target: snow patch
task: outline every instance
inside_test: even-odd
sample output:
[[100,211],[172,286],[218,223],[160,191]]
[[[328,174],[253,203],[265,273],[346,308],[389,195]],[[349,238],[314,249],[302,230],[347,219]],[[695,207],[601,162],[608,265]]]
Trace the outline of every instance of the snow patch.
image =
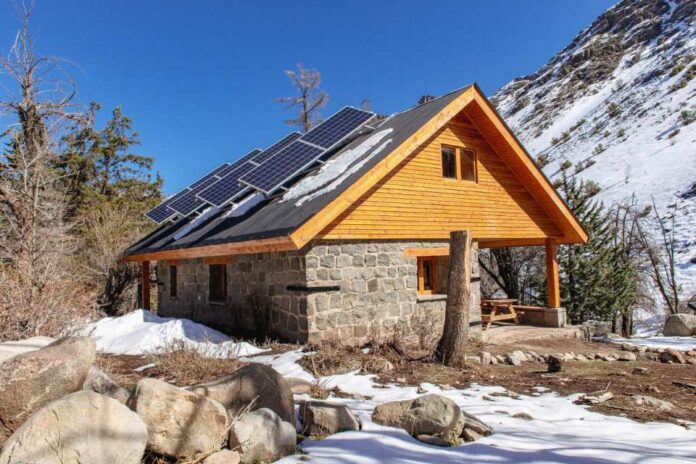
[[181,319],[161,317],[147,310],[140,309],[119,317],[107,317],[87,326],[83,331],[84,335],[91,336],[95,341],[99,351],[115,354],[141,355],[164,352],[179,343],[196,350],[204,356],[222,358],[253,355],[266,351],[245,342],[237,342],[220,332],[187,319]]

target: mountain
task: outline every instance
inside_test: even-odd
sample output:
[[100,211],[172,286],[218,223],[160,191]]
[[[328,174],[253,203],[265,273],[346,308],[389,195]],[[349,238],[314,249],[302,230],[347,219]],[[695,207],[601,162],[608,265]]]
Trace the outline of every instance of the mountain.
[[601,188],[599,196],[606,204],[624,201],[635,195],[639,205],[651,205],[653,201],[661,215],[675,217],[675,235],[679,241],[678,258],[680,279],[688,292],[696,290],[696,246],[696,0],[624,0],[603,13],[545,65],[533,74],[515,79],[496,92],[492,98],[500,112],[552,181],[559,176],[561,164],[572,163],[571,171],[583,178],[595,181]]

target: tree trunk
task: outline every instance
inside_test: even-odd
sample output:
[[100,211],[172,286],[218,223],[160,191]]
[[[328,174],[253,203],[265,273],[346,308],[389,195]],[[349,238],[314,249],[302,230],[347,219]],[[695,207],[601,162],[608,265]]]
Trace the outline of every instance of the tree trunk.
[[444,331],[438,345],[436,354],[439,360],[448,366],[461,367],[465,365],[465,352],[468,339],[469,319],[469,304],[471,269],[471,235],[469,231],[455,231],[450,234],[450,249],[448,287]]

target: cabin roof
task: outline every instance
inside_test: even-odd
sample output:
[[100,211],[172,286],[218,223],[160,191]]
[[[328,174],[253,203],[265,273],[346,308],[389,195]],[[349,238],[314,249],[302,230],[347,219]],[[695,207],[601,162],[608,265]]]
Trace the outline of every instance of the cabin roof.
[[[387,164],[394,167],[390,160],[396,156],[406,157],[420,143],[425,141],[423,132],[425,128],[436,129],[445,124],[468,104],[477,102],[489,112],[494,110],[475,83],[389,117],[371,125],[375,129],[359,135],[344,146],[334,149],[327,163],[319,166],[303,176],[287,190],[265,199],[242,216],[231,217],[225,209],[195,217],[185,217],[163,225],[128,248],[124,254],[127,261],[171,259],[181,256],[191,257],[233,254],[236,245],[247,252],[280,249],[298,249],[315,236],[329,220],[339,214],[345,196],[356,196],[362,189],[355,183],[364,184],[368,173]],[[586,234],[570,210],[497,114],[498,122],[512,139],[511,143],[520,155],[527,158],[524,169],[533,169],[544,192],[551,197],[549,203],[551,208],[561,209],[550,214],[557,222],[565,220],[565,227],[559,227],[568,232],[559,242],[581,242],[586,240]],[[240,247],[255,242],[256,247]],[[191,229],[183,234],[185,228]]]

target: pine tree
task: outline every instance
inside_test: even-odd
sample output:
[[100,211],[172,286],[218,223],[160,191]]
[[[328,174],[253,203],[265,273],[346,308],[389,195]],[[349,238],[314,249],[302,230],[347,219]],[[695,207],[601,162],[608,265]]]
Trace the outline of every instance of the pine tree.
[[559,183],[560,190],[567,202],[587,231],[589,238],[587,244],[563,246],[559,250],[559,256],[561,296],[572,323],[576,324],[591,320],[610,321],[618,314],[630,315],[630,310],[635,300],[637,272],[635,262],[627,251],[616,229],[611,212],[606,210],[603,204],[594,198],[597,192],[593,186],[568,175],[563,169]]

